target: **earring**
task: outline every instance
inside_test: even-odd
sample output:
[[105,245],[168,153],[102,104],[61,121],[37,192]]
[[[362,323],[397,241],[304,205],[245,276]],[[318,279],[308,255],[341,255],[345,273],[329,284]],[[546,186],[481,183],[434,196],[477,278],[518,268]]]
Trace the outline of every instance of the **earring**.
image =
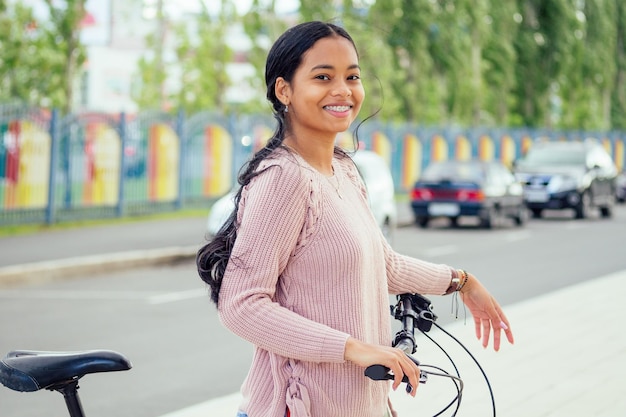
[[288,105],[285,105],[285,107],[284,112],[287,113],[288,113],[289,109],[288,110]]

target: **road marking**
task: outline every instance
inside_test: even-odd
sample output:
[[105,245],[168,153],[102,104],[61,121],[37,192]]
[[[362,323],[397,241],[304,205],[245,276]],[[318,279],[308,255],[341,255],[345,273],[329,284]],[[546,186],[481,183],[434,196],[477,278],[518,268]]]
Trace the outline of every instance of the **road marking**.
[[447,245],[443,246],[440,246],[428,249],[424,251],[424,253],[425,257],[434,257],[447,255],[452,254],[458,252],[458,246],[456,245]]
[[568,230],[577,230],[581,229],[589,227],[587,226],[589,225],[583,224],[579,219],[578,221],[568,222],[565,227]]
[[203,288],[199,289],[195,289],[183,291],[173,292],[151,296],[148,300],[148,303],[154,305],[162,304],[180,301],[195,298],[208,297],[208,290]]
[[530,231],[524,230],[526,231],[520,231],[507,233],[505,236],[505,240],[509,242],[513,242],[527,239],[531,238],[532,235]]

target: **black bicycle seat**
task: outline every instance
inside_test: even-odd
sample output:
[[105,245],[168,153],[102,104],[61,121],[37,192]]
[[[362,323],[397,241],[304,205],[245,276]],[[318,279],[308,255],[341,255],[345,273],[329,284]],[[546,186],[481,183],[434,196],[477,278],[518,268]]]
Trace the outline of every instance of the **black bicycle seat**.
[[132,366],[129,360],[121,354],[110,350],[96,350],[69,352],[15,350],[8,353],[0,362],[0,383],[13,390],[24,392],[31,392],[43,389],[55,389],[55,386],[63,386],[69,382],[76,381],[86,374],[102,372],[129,370]]

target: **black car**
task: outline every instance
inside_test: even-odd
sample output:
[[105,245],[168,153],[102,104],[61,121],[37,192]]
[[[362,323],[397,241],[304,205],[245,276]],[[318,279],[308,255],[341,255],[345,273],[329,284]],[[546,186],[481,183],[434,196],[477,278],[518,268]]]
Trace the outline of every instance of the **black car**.
[[525,203],[535,217],[540,218],[544,209],[573,209],[575,217],[581,219],[587,217],[591,208],[598,208],[602,217],[610,217],[615,203],[616,189],[617,169],[610,156],[601,144],[594,140],[583,141],[538,142],[532,145],[525,156],[516,162],[514,170],[517,179],[523,184]]
[[417,224],[425,228],[433,218],[448,218],[453,226],[457,225],[458,219],[466,216],[477,217],[482,227],[491,228],[497,218],[509,217],[513,219],[517,225],[522,225],[526,218],[522,187],[508,168],[499,161],[489,161],[470,160],[466,161],[447,161],[431,163],[424,171],[420,179],[415,183],[411,193],[411,207]]

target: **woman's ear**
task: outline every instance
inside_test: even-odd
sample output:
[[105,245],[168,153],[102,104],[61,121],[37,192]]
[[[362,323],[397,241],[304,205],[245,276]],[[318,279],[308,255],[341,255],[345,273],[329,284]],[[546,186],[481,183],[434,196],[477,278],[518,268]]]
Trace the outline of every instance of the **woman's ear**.
[[275,88],[275,94],[278,99],[282,103],[287,107],[290,103],[290,98],[289,100],[290,92],[290,84],[282,77],[278,77],[276,80],[274,90]]

